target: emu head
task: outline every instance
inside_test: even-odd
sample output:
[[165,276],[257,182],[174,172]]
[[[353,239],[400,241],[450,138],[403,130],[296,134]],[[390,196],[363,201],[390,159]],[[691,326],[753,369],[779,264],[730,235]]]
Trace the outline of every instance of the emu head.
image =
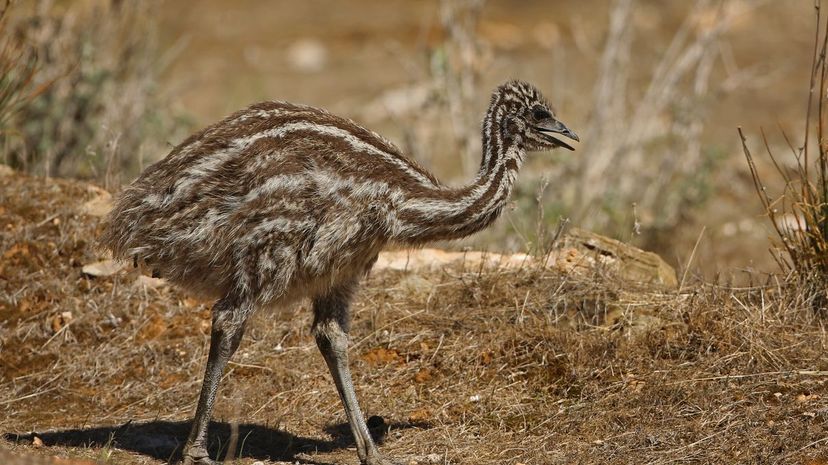
[[523,81],[510,81],[497,89],[493,98],[506,107],[506,123],[503,127],[507,137],[520,137],[524,149],[532,151],[542,151],[563,147],[569,150],[575,150],[572,146],[562,140],[558,136],[562,136],[579,142],[579,137],[563,123],[556,118],[554,109],[543,96],[537,88]]

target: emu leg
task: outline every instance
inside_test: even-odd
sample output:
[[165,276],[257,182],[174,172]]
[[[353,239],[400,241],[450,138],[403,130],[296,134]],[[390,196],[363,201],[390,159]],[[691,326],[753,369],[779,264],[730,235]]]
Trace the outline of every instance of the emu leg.
[[319,348],[332,375],[356,442],[358,455],[361,462],[368,465],[384,465],[392,463],[381,456],[370,434],[357,401],[348,364],[348,352],[349,302],[355,286],[350,286],[332,290],[328,295],[314,298],[314,320],[312,330]]
[[210,347],[205,373],[194,419],[192,428],[184,450],[183,459],[183,465],[192,465],[196,464],[207,465],[216,463],[209,459],[207,448],[207,430],[221,376],[229,360],[238,347],[244,331],[244,326],[247,315],[242,309],[223,299],[215,304],[212,311],[212,323]]

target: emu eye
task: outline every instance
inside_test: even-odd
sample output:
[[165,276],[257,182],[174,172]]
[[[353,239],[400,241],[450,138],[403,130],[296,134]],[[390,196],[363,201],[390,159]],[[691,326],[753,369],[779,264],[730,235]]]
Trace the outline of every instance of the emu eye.
[[542,108],[538,107],[533,110],[533,116],[534,120],[539,121],[546,119],[553,117],[552,116],[548,111]]

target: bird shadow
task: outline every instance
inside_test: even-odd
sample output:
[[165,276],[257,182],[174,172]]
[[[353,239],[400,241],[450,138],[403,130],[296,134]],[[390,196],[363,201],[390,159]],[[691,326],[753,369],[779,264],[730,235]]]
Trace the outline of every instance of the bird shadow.
[[[173,464],[181,460],[183,446],[189,433],[191,422],[156,421],[140,423],[128,422],[121,425],[91,427],[19,434],[15,433],[4,433],[3,438],[14,443],[30,444],[37,438],[46,446],[86,447],[99,448],[109,447],[131,451]],[[273,460],[304,464],[327,465],[327,462],[317,462],[306,454],[331,452],[355,446],[355,442],[347,423],[328,425],[324,430],[332,439],[327,440],[298,436],[283,430],[255,424],[238,424],[236,447],[233,457],[260,460]],[[208,448],[211,457],[223,459],[228,456],[228,446],[233,435],[231,424],[226,422],[211,422],[209,429]],[[413,423],[386,423],[380,419],[372,424],[370,429],[372,436],[379,445],[383,442],[389,430],[398,429],[427,427],[427,424]]]

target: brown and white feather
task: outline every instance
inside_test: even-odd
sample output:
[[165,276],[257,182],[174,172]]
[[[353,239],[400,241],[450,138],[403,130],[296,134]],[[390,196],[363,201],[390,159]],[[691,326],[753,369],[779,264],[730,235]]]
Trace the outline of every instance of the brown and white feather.
[[232,295],[257,305],[279,304],[301,297],[312,297],[368,271],[380,250],[390,244],[419,245],[432,240],[460,238],[481,230],[497,218],[508,199],[526,151],[537,144],[517,118],[539,103],[550,108],[536,88],[515,80],[496,89],[482,126],[483,152],[480,171],[467,187],[447,187],[382,137],[350,121],[316,108],[282,102],[262,102],[240,111],[186,139],[123,191],[110,215],[102,241],[118,258],[142,260],[169,280],[192,291],[217,298]]

